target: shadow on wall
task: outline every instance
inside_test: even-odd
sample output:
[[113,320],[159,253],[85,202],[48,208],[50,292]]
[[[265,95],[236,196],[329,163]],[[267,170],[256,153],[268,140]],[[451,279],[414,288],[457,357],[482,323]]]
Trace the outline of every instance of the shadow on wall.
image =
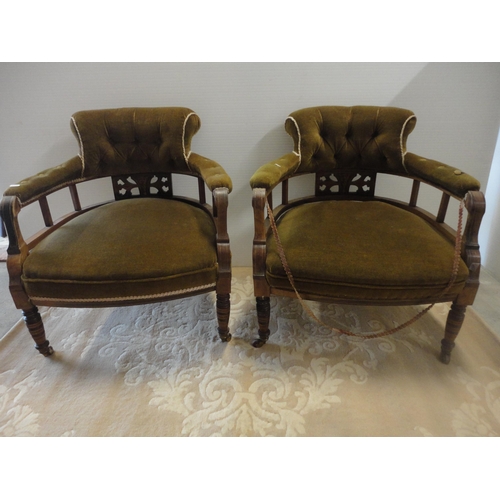
[[479,242],[482,250],[484,266],[492,273],[497,280],[500,280],[500,254],[497,249],[500,248],[500,129],[499,131],[497,142],[491,170],[486,191],[487,209],[482,225],[482,229],[480,233]]
[[391,101],[390,105],[411,109],[417,115],[417,126],[408,139],[407,150],[426,157],[438,160],[456,167],[474,176],[481,182],[482,190],[486,195],[487,206],[480,233],[480,243],[483,255],[483,265],[496,277],[500,279],[500,257],[497,250],[500,239],[500,204],[496,202],[500,197],[500,175],[498,171],[500,167],[500,152],[494,153],[500,138],[500,63],[430,63]]
[[462,169],[477,178],[485,190],[488,179],[500,123],[500,63],[428,63],[388,105],[410,109],[417,115],[417,125],[408,138],[408,150],[426,157],[435,159]]

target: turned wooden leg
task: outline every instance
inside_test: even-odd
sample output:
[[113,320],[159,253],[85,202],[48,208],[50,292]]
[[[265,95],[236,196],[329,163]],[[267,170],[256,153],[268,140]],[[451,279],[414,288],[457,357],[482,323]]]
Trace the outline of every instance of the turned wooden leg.
[[465,317],[466,307],[453,303],[448,316],[445,331],[445,335],[441,343],[441,349],[440,360],[445,364],[449,364],[451,356],[451,352],[455,345],[455,340],[461,328]]
[[218,330],[220,338],[223,342],[227,342],[231,340],[232,336],[229,332],[228,326],[230,314],[230,294],[217,294],[217,299],[216,303],[218,323]]
[[256,339],[252,344],[254,348],[262,347],[267,341],[270,335],[269,325],[270,317],[270,297],[257,297],[256,300],[257,315],[259,328],[259,339]]
[[49,344],[49,342],[46,338],[43,322],[36,306],[27,310],[23,310],[23,318],[31,335],[35,342],[35,347],[43,356],[50,356],[54,352],[53,348]]

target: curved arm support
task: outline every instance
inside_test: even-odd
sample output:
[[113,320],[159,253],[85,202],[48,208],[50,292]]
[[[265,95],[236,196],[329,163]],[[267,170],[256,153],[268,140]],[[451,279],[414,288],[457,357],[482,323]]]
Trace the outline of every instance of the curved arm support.
[[223,187],[214,189],[213,193],[214,211],[214,216],[216,224],[217,234],[216,239],[218,259],[218,266],[219,278],[217,284],[217,293],[223,294],[230,293],[231,287],[231,256],[229,238],[227,230],[227,219],[228,197],[229,192],[228,188]]
[[4,222],[9,241],[9,246],[7,251],[8,255],[27,255],[28,249],[21,232],[18,220],[18,215],[21,209],[21,206],[19,198],[15,196],[4,196],[0,205],[0,213],[1,217]]
[[251,178],[250,183],[252,189],[263,188],[268,192],[270,191],[281,182],[293,175],[296,171],[300,164],[300,157],[295,153],[289,153],[276,160],[265,164],[257,170]]
[[437,161],[428,159],[411,153],[406,153],[404,161],[404,166],[409,175],[416,177],[418,179],[431,184],[459,198],[464,198],[469,191],[476,191],[480,189],[480,184],[476,179],[460,170]]
[[463,238],[462,257],[469,269],[469,276],[465,286],[457,301],[457,305],[472,305],[479,286],[479,279],[481,263],[480,246],[479,248],[478,238],[481,221],[485,212],[486,205],[484,194],[480,191],[469,191],[465,197],[465,207],[468,212]]
[[192,172],[200,176],[204,181],[212,192],[218,188],[227,188],[229,194],[232,189],[232,181],[221,165],[214,161],[194,153],[191,153],[188,160],[189,167]]
[[265,210],[266,210],[266,188],[254,188],[253,193],[252,205],[254,212],[254,234],[252,254],[253,263],[254,292],[256,297],[260,297],[269,296],[270,290],[266,277],[266,258],[267,254],[266,243],[266,235],[267,231]]
[[14,196],[5,196],[0,203],[0,214],[5,224],[9,240],[7,266],[9,277],[9,288],[15,304],[18,309],[31,309],[33,305],[24,290],[21,279],[22,269],[23,263],[29,252],[28,247],[23,237],[19,226],[18,217],[21,207],[19,199]]
[[16,196],[23,207],[43,197],[64,187],[79,181],[84,180],[82,176],[82,160],[77,156],[62,164],[48,169],[25,179],[16,184],[9,187],[4,194],[6,196]]

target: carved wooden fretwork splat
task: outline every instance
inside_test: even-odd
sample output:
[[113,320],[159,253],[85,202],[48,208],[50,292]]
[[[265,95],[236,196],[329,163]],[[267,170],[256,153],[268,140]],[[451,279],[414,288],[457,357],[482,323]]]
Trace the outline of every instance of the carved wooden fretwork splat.
[[374,192],[376,177],[376,172],[344,170],[339,169],[334,172],[320,172],[316,174],[316,196],[327,196],[352,194],[358,196],[373,196]]
[[147,174],[132,174],[112,176],[114,194],[116,200],[127,199],[135,197],[149,197],[172,198],[172,188],[171,175],[167,173],[149,173]]

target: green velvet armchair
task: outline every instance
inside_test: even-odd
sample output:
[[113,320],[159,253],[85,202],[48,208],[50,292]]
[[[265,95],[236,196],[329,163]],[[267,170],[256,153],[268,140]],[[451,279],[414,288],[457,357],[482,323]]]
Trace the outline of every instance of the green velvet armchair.
[[[37,306],[76,307],[113,307],[165,301],[215,291],[219,336],[223,342],[231,339],[228,327],[230,307],[231,259],[227,229],[227,209],[231,180],[220,165],[191,151],[191,139],[200,127],[199,117],[189,109],[177,107],[92,110],[77,112],[71,117],[71,128],[80,146],[80,154],[60,165],[44,171],[7,188],[1,203],[1,215],[7,230],[9,241],[7,265],[10,279],[10,291],[17,308],[22,310],[25,321],[39,352],[46,356],[52,353]],[[115,199],[83,208],[78,184],[109,177]],[[46,227],[29,239],[22,237],[18,215],[21,209],[35,202],[39,203]],[[74,210],[54,222],[49,207],[51,194],[68,188]],[[181,182],[194,183],[195,199],[174,195],[174,184],[181,176],[190,176]],[[206,199],[206,186],[212,195],[211,206]]]
[[[412,111],[391,107],[355,106],[325,106],[297,110],[285,120],[285,129],[295,142],[293,151],[260,167],[251,178],[255,226],[253,249],[253,275],[260,337],[252,344],[259,348],[269,339],[270,295],[296,297],[300,299],[362,305],[410,305],[452,302],[441,347],[440,360],[448,364],[454,342],[463,322],[467,306],[473,303],[479,284],[480,260],[478,232],[485,205],[478,181],[456,168],[406,152],[407,136],[415,126],[416,118]],[[381,173],[408,178],[410,198],[404,201],[380,197],[376,193],[376,179]],[[463,238],[456,240],[456,231],[444,222],[450,198],[462,201],[467,214]],[[420,184],[428,184],[441,192],[439,208],[434,215],[417,206]],[[289,181],[292,177],[301,187],[307,174],[314,178],[315,193],[299,199],[289,200]],[[273,189],[281,187],[281,205],[273,207]],[[274,219],[277,238],[270,226]]]

